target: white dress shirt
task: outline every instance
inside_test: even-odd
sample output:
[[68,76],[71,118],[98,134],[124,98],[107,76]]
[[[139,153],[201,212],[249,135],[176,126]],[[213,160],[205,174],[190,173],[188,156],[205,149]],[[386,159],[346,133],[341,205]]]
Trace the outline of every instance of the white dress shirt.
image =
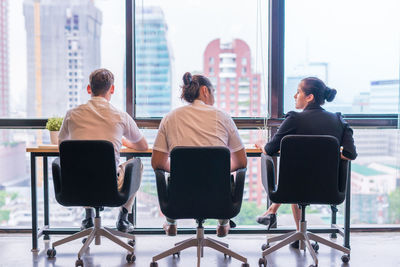
[[168,113],[161,121],[156,139],[154,143],[153,149],[161,152],[168,153],[176,146],[224,146],[230,149],[231,153],[236,152],[244,148],[243,144],[239,136],[238,130],[231,117],[226,113],[212,106],[206,104],[200,100],[195,100],[193,103],[176,109]]
[[59,135],[59,143],[65,140],[107,140],[113,143],[115,154],[116,165],[119,165],[120,154],[119,152],[122,145],[122,135],[133,143],[136,143],[141,140],[143,136],[131,116],[125,112],[117,109],[103,97],[92,97],[88,102],[68,111],[63,121]]

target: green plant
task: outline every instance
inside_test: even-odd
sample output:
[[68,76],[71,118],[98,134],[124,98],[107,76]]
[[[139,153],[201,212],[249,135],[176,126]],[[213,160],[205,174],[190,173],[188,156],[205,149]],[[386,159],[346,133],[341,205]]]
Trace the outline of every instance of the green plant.
[[53,118],[49,118],[46,124],[46,129],[48,129],[50,131],[59,131],[61,127],[63,120],[63,118],[61,117],[51,117]]

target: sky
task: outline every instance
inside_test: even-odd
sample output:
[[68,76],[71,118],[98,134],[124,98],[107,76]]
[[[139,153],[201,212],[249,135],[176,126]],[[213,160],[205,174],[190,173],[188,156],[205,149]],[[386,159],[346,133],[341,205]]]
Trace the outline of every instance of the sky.
[[[304,66],[311,62],[328,62],[329,74],[328,85],[338,90],[337,101],[352,102],[354,96],[363,91],[368,91],[370,82],[374,80],[399,79],[400,23],[400,1],[394,0],[286,0],[285,65],[285,75],[289,76],[298,74],[309,75]],[[268,50],[268,12],[267,1],[255,0],[244,1],[234,0],[136,0],[137,8],[142,5],[157,5],[162,7],[168,27],[168,37],[174,59],[173,69],[172,102],[174,106],[181,104],[178,98],[182,75],[187,71],[202,71],[203,53],[208,43],[218,37],[227,42],[235,38],[240,38],[247,42],[251,48],[253,63],[253,72],[262,72],[264,82],[263,86],[265,90],[268,76],[267,62]],[[116,93],[111,102],[122,109],[123,75],[125,48],[125,0],[94,0],[95,4],[103,13],[103,19],[101,43],[101,66],[108,68],[114,72],[116,77]],[[11,108],[12,116],[21,116],[21,110],[25,110],[26,100],[26,36],[22,6],[23,0],[9,0],[9,29]],[[262,102],[266,101],[266,91]]]

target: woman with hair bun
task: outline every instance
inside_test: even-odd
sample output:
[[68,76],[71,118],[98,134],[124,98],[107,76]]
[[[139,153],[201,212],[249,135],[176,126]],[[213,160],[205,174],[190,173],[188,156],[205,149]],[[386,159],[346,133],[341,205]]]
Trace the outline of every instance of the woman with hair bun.
[[[285,119],[272,139],[266,145],[261,141],[256,142],[256,147],[262,149],[264,154],[272,155],[280,150],[280,143],[283,137],[290,134],[319,135],[330,135],[336,137],[343,148],[341,155],[342,159],[353,160],[357,157],[356,149],[354,145],[353,134],[352,130],[342,117],[340,113],[332,113],[325,110],[321,107],[326,101],[331,102],[335,97],[337,91],[326,86],[322,80],[314,77],[310,77],[302,79],[294,96],[297,109],[304,110],[301,112],[296,112],[292,111],[287,113]],[[257,222],[268,226],[268,230],[271,226],[276,226],[276,213],[281,204],[277,203],[273,203],[263,215],[257,218]],[[297,230],[299,230],[299,222],[301,214],[300,210],[296,204],[292,204],[292,210]],[[296,241],[290,245],[295,248],[299,248],[299,242]]]
[[[214,107],[214,94],[215,90],[208,78],[202,75],[192,75],[188,72],[183,75],[183,81],[181,99],[185,100],[189,104],[178,108],[168,113],[161,121],[156,139],[153,146],[152,163],[153,169],[162,169],[170,173],[170,167],[169,154],[175,146],[224,146],[230,149],[231,155],[231,173],[241,168],[245,168],[247,164],[247,160],[244,146],[239,136],[238,131],[231,117],[226,113]],[[171,236],[176,235],[177,231],[176,221],[172,219],[167,218],[163,226],[167,235]],[[219,220],[219,224],[217,227],[217,235],[220,237],[226,236],[229,231],[229,220]]]

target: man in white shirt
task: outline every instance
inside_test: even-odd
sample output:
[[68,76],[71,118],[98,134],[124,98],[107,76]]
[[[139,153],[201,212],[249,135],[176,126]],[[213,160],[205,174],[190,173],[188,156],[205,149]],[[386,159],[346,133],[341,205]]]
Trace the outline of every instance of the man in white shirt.
[[[90,84],[87,87],[87,92],[92,96],[88,102],[68,111],[65,117],[59,133],[59,143],[65,140],[107,140],[113,143],[118,174],[116,178],[118,182],[118,191],[122,188],[124,177],[124,170],[126,163],[119,165],[120,155],[119,151],[122,145],[141,151],[148,149],[147,141],[139,130],[136,124],[130,115],[116,108],[109,102],[114,91],[114,77],[112,73],[106,69],[99,69],[92,72],[89,79]],[[116,226],[118,230],[125,232],[133,230],[133,226],[129,222],[127,218],[129,210],[131,211],[135,195],[134,195],[121,207]],[[92,208],[86,208],[86,217],[82,222],[82,229],[92,227],[94,214]],[[134,177],[137,179],[136,183],[140,183],[142,177]]]
[[[170,169],[169,152],[176,146],[224,146],[230,149],[231,155],[231,172],[235,171],[240,168],[245,168],[247,164],[245,149],[239,136],[237,128],[232,119],[229,115],[213,106],[214,102],[214,89],[208,78],[201,75],[195,75],[192,77],[190,73],[185,73],[183,79],[182,94],[181,98],[186,100],[189,104],[174,110],[167,114],[160,123],[159,130],[153,147],[152,162],[153,169],[162,169],[170,173]],[[168,235],[176,235],[177,229],[176,222],[168,217],[163,227]],[[220,237],[226,236],[229,231],[229,220],[219,220],[219,225],[217,228],[217,235]]]

